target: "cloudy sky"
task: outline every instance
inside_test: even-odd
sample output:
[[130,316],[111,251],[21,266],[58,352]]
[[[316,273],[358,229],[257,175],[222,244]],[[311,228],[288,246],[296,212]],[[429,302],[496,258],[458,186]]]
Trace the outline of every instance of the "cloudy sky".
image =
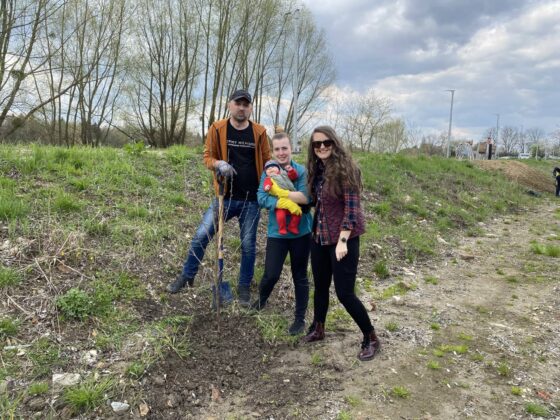
[[325,30],[337,71],[337,85],[341,90],[363,92],[372,87],[380,94],[389,97],[393,102],[395,113],[426,132],[447,131],[451,94],[445,89],[455,89],[453,120],[453,137],[464,135],[476,139],[482,138],[486,129],[496,125],[496,114],[500,113],[500,128],[506,125],[525,128],[539,127],[547,133],[560,128],[560,0],[301,0],[312,12],[318,25]]

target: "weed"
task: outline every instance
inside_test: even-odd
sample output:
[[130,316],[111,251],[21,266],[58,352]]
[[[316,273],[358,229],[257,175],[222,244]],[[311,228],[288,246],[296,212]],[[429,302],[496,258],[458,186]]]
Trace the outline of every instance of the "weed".
[[143,362],[133,362],[127,367],[126,372],[127,375],[135,379],[140,379],[143,375],[145,373],[146,367]]
[[460,332],[458,336],[459,339],[465,341],[471,341],[473,340],[473,336],[471,335],[469,335],[463,332]]
[[355,408],[362,404],[362,400],[359,397],[351,395],[349,395],[344,397],[346,403],[350,406],[354,408]]
[[338,420],[352,420],[352,415],[344,410],[339,413],[338,414],[336,418]]
[[472,360],[476,362],[482,362],[484,361],[484,357],[483,355],[479,353],[476,353],[471,356],[471,360]]
[[435,322],[433,322],[430,324],[430,328],[435,331],[440,330],[441,327],[439,323]]
[[258,328],[263,338],[269,345],[274,345],[281,343],[288,343],[292,344],[297,342],[298,338],[297,336],[291,336],[287,333],[288,323],[287,319],[279,315],[271,315],[259,314],[255,317]]
[[525,409],[528,414],[534,415],[540,417],[548,418],[550,414],[548,409],[545,407],[537,403],[528,403],[525,405]]
[[99,314],[106,313],[107,307],[110,303],[108,299],[101,301],[95,301],[94,297],[88,293],[77,288],[71,288],[63,295],[58,297],[56,301],[56,305],[62,316],[67,319],[85,320],[91,316]]
[[413,290],[417,287],[413,284],[409,284],[402,282],[398,283],[390,286],[384,289],[381,295],[381,299],[389,299],[393,296],[406,294],[409,290]]
[[438,279],[436,277],[432,276],[428,276],[424,279],[425,283],[436,285],[438,284]]
[[515,284],[520,282],[519,281],[515,276],[508,276],[504,279],[509,283]]
[[511,390],[511,394],[517,396],[521,396],[522,394],[522,387],[512,386],[510,392]]
[[37,382],[31,384],[28,389],[28,394],[34,396],[44,394],[48,392],[49,388],[49,387],[48,383],[44,382]]
[[0,220],[10,220],[21,219],[25,217],[29,211],[28,206],[19,198],[17,198],[13,192],[7,191],[2,188],[0,190]]
[[468,346],[466,345],[441,345],[436,349],[444,353],[452,353],[450,352],[457,354],[464,354],[468,352]]
[[317,367],[322,365],[324,361],[322,357],[319,353],[316,352],[312,354],[311,359],[311,363],[312,365]]
[[400,386],[396,386],[392,388],[391,393],[394,397],[402,398],[404,399],[409,397],[410,396],[410,392],[404,387]]
[[136,141],[138,142],[129,143],[125,144],[123,148],[127,154],[131,155],[132,156],[139,156],[144,153],[146,152],[146,147],[143,141]]
[[55,211],[62,213],[68,213],[80,211],[82,207],[81,202],[71,195],[64,193],[59,193],[55,198],[52,206]]
[[500,364],[496,368],[499,375],[502,376],[506,377],[510,376],[511,372],[511,369],[509,365],[505,362],[500,362]]
[[6,338],[4,337],[14,336],[18,333],[19,327],[19,322],[18,320],[14,320],[10,318],[2,318],[4,319],[0,319],[0,338]]
[[536,242],[531,242],[531,251],[538,255],[544,255],[555,258],[560,257],[560,247],[552,244],[540,244]]
[[328,312],[326,324],[331,326],[331,328],[336,329],[343,329],[347,327],[353,323],[352,319],[348,312],[342,307],[336,307]]
[[80,385],[66,389],[63,397],[66,402],[77,411],[84,412],[93,410],[102,404],[107,397],[106,394],[109,393],[114,386],[114,381],[110,378],[105,379],[100,382],[91,377]]
[[10,397],[7,393],[3,392],[0,395],[0,419],[8,419],[12,420],[20,417],[16,415],[18,408],[24,397],[23,393],[18,394],[15,398]]
[[397,323],[392,321],[385,324],[386,331],[387,330],[393,332],[397,331],[399,327]]
[[443,357],[445,354],[445,352],[439,349],[434,349],[432,352],[434,356],[439,357]]
[[433,370],[437,370],[441,369],[440,363],[434,360],[432,360],[428,362],[427,366],[428,368]]
[[17,285],[23,280],[18,272],[14,270],[0,265],[0,288],[4,288]]
[[57,368],[64,367],[67,362],[67,358],[61,353],[59,345],[51,341],[48,338],[44,337],[36,341],[28,351],[28,356],[32,363],[32,373],[35,378],[43,377],[49,374]]
[[380,278],[383,279],[388,278],[390,274],[390,272],[386,262],[382,260],[376,262],[373,268],[374,273]]
[[505,275],[505,272],[502,270],[504,269],[498,268],[497,267],[496,272],[499,275]]

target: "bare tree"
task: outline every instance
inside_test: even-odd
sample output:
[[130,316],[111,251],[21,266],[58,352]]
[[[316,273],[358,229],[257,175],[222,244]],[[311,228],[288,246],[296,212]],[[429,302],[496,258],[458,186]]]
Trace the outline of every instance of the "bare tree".
[[500,130],[500,135],[499,142],[500,140],[500,145],[503,149],[503,152],[507,155],[511,155],[515,153],[518,149],[519,143],[519,133],[518,135],[519,130],[515,127],[511,126],[505,126]]
[[192,96],[198,68],[197,64],[199,43],[198,29],[196,15],[197,9],[177,0],[154,3],[148,0],[138,3],[138,12],[144,19],[137,19],[138,24],[134,38],[138,45],[145,45],[146,51],[134,50],[131,58],[137,66],[132,75],[134,85],[131,90],[135,117],[142,135],[151,146],[165,147],[178,143],[185,143],[186,127],[186,118],[192,103]]
[[[1,0],[0,5],[0,19],[2,23],[0,34],[0,128],[4,124],[9,114],[18,114],[19,126],[41,108],[66,93],[75,84],[74,80],[65,80],[58,90],[47,93],[42,91],[40,96],[37,90],[41,86],[36,83],[36,78],[46,70],[46,64],[57,50],[44,51],[39,48],[40,37],[44,35],[42,30],[53,17],[58,10],[65,5],[66,1],[56,0]],[[14,125],[12,131],[19,127]]]
[[361,150],[369,152],[378,149],[378,137],[382,125],[389,121],[391,109],[391,104],[388,98],[377,95],[374,90],[370,89],[365,95],[355,94],[348,98],[344,115],[344,129],[353,144],[357,145]]

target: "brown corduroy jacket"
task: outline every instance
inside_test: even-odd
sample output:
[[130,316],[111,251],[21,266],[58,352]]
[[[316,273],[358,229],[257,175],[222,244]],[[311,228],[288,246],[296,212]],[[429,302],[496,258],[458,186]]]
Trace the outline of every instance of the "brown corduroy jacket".
[[[228,161],[227,134],[227,127],[228,119],[223,119],[215,122],[209,128],[206,139],[203,156],[203,160],[208,169],[213,170],[214,186],[216,194],[218,196],[219,189],[214,169],[214,165],[217,160],[221,160]],[[264,165],[271,157],[270,146],[265,127],[255,122],[251,121],[255,142],[255,162],[259,181],[263,171]]]

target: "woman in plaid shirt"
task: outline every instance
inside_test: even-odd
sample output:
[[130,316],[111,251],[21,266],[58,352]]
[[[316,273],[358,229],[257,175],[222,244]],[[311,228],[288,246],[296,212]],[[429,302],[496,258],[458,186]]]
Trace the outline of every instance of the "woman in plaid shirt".
[[307,166],[308,172],[308,185],[315,208],[312,231],[311,262],[315,288],[314,301],[314,321],[303,341],[310,342],[325,339],[324,326],[328,309],[330,284],[333,279],[337,297],[362,331],[363,339],[358,358],[363,361],[372,359],[380,348],[380,344],[366,309],[354,292],[359,256],[359,236],[365,232],[364,216],[360,206],[360,193],[362,188],[359,170],[349,154],[344,149],[340,140],[334,130],[328,126],[319,126],[313,131],[309,145]]

